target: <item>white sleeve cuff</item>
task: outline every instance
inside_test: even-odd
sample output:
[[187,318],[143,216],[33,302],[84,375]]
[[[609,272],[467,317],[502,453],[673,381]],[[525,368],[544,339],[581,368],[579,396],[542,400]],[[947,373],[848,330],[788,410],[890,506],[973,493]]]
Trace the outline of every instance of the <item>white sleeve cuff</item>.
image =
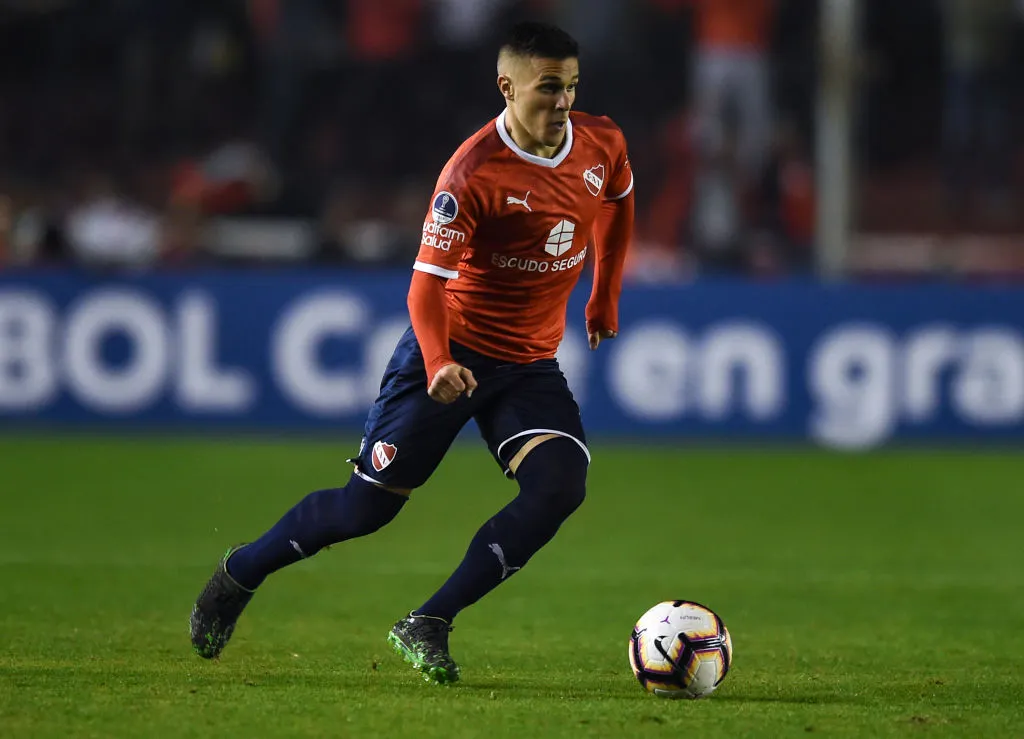
[[447,279],[457,279],[459,276],[459,272],[455,270],[450,270],[418,260],[416,260],[413,266],[414,269],[440,277]]
[[612,196],[605,199],[612,201],[621,199],[627,196],[632,190],[634,185],[634,181],[632,171],[631,176],[630,182],[628,186],[625,191],[620,194],[616,196]]

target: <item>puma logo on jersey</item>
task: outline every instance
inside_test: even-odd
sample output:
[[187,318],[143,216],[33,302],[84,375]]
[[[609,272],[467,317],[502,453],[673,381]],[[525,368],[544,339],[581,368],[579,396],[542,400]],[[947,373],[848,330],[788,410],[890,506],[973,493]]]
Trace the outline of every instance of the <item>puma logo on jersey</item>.
[[527,201],[531,191],[527,191],[523,199],[519,199],[512,195],[507,195],[507,205],[522,205],[527,211],[532,212],[532,209]]

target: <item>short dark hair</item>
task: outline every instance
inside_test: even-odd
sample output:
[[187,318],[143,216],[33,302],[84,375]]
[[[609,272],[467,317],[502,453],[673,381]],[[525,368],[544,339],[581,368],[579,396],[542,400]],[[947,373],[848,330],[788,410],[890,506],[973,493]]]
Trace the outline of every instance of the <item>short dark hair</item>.
[[520,56],[546,58],[560,60],[579,57],[579,43],[564,30],[554,25],[540,22],[527,21],[514,24],[501,47],[500,51]]

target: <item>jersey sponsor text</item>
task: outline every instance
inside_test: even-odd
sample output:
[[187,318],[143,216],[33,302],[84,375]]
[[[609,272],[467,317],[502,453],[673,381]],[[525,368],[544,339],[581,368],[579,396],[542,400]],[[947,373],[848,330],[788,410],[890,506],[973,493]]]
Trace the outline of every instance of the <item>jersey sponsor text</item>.
[[461,244],[466,242],[466,236],[464,232],[431,222],[424,222],[422,229],[422,238],[421,245],[436,248],[446,252],[450,251],[453,244]]
[[584,247],[581,251],[570,257],[559,260],[547,260],[529,259],[520,257],[497,254],[492,255],[491,264],[501,269],[516,269],[521,271],[542,273],[551,272],[567,271],[583,263],[587,254],[587,247]]

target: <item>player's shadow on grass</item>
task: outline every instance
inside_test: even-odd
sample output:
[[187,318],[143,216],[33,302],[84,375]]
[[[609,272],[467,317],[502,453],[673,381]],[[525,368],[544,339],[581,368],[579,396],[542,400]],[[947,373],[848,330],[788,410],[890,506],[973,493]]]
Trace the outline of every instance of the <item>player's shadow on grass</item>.
[[413,673],[397,675],[370,676],[364,673],[332,674],[301,672],[265,672],[253,670],[218,671],[216,666],[212,669],[191,672],[183,683],[184,687],[202,691],[236,690],[242,688],[269,690],[288,690],[296,688],[322,690],[326,687],[338,691],[371,693],[379,696],[390,695],[408,698],[410,690],[423,690],[423,696],[430,699],[461,696],[475,700],[489,700],[497,698],[507,701],[553,698],[584,701],[605,700],[625,697],[619,688],[606,686],[577,686],[568,689],[562,684],[510,679],[463,679],[456,685],[444,687],[424,683],[421,677]]
[[[275,690],[298,687],[321,690],[327,685],[342,691],[372,691],[379,694],[392,693],[397,696],[407,696],[411,684],[423,689],[428,697],[443,697],[451,691],[476,699],[530,700],[548,698],[585,701],[602,700],[655,700],[630,680],[567,687],[562,683],[526,678],[493,677],[465,678],[450,688],[424,684],[420,677],[410,671],[390,674],[346,673],[324,674],[303,669],[274,671],[254,670],[251,665],[244,669],[220,670],[216,667],[190,671],[185,683],[193,688],[208,689],[236,688],[242,686]],[[782,694],[777,695],[730,690],[713,694],[708,700],[718,703],[739,704],[820,705],[860,705],[875,702],[870,695],[852,695],[826,691]]]
[[[454,689],[472,694],[478,694],[488,697],[492,694],[506,698],[539,698],[556,696],[562,699],[603,700],[619,698],[629,700],[634,698],[647,699],[652,698],[635,684],[623,688],[616,684],[566,687],[562,684],[504,678],[486,679],[465,679]],[[739,703],[769,703],[799,705],[849,704],[854,705],[872,702],[864,696],[851,696],[828,692],[782,695],[755,694],[729,691],[717,693],[709,699],[716,702]]]

